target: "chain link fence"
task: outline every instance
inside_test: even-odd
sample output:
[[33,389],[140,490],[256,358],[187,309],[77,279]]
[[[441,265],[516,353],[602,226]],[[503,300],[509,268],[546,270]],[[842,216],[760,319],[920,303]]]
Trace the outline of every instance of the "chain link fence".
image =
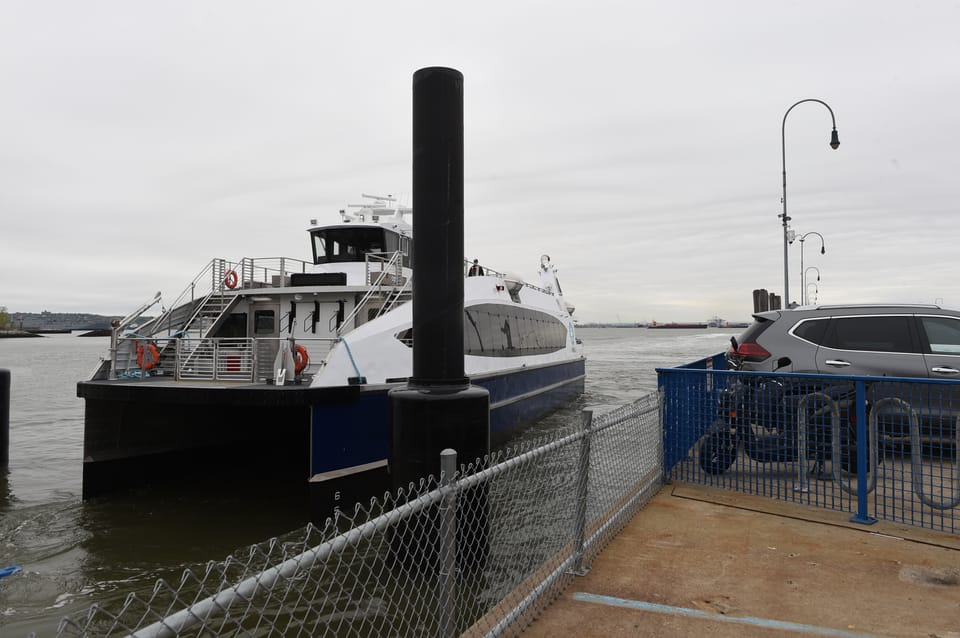
[[586,411],[580,424],[476,462],[459,466],[453,450],[443,452],[441,479],[429,479],[347,513],[338,512],[322,526],[310,526],[250,548],[247,555],[209,563],[203,573],[186,570],[177,584],[158,580],[151,593],[131,594],[117,608],[93,605],[84,616],[63,619],[57,636],[207,637],[212,636],[494,636],[518,634],[578,574],[584,573],[595,556],[661,487],[663,452],[657,394],[652,394],[596,418]]

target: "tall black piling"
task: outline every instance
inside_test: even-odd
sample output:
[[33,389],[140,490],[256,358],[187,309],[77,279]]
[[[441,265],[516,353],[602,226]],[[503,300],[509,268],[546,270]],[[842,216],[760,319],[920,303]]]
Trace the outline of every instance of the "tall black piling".
[[[391,391],[391,441],[389,467],[393,489],[404,488],[431,475],[439,480],[441,452],[448,448],[455,450],[462,465],[489,454],[489,391],[471,385],[464,372],[463,260],[464,256],[464,182],[463,75],[452,68],[429,67],[413,73],[413,374],[406,387]],[[486,491],[478,489],[465,496],[459,507],[458,542],[475,560],[486,556]]]
[[9,370],[5,369],[0,369],[0,468],[7,468],[9,461],[9,429],[11,374]]

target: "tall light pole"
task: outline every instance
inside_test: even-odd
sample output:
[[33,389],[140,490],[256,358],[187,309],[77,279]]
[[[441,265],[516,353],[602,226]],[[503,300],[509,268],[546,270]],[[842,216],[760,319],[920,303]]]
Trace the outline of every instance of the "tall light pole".
[[780,217],[782,217],[783,233],[784,275],[784,308],[790,308],[789,293],[788,256],[788,224],[791,219],[787,213],[785,154],[785,127],[786,119],[792,109],[798,105],[807,102],[816,102],[825,106],[830,113],[833,127],[830,144],[831,148],[836,149],[840,145],[836,127],[834,113],[828,104],[821,100],[812,98],[808,98],[797,102],[787,109],[783,118],[782,127],[782,159],[783,193],[782,197],[783,211]]
[[[823,236],[820,233],[813,231],[802,234],[799,238],[801,249],[801,266],[800,264],[801,277],[802,303],[806,306],[806,301],[805,297],[806,293],[805,281],[805,272],[803,264],[804,256],[804,242],[807,236],[811,235],[815,235],[821,239],[821,254],[825,254],[825,244]],[[818,274],[818,282],[819,280],[819,270],[817,270]]]
[[[802,289],[805,295],[808,285],[806,277],[806,272],[810,270],[816,270],[817,274],[817,282],[821,281],[820,280],[820,272],[818,268],[814,266],[811,266],[806,269],[803,274],[801,281]],[[802,304],[807,305],[809,302],[809,298],[805,297]],[[818,285],[817,288],[818,291]]]

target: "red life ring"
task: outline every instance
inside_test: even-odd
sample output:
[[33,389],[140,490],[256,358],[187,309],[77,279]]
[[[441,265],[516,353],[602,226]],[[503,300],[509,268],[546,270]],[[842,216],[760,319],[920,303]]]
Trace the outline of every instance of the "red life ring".
[[159,352],[155,345],[151,343],[145,346],[137,341],[136,348],[136,360],[138,367],[144,370],[152,370],[159,362]]
[[224,283],[228,288],[233,289],[237,286],[238,282],[238,276],[235,270],[230,269],[225,272],[224,278]]
[[309,363],[309,356],[306,349],[301,345],[295,345],[294,351],[295,373],[300,375],[305,370]]

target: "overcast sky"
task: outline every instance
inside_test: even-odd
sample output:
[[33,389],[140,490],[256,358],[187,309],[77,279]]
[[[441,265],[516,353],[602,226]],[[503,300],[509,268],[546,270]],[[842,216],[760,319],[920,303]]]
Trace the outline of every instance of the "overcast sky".
[[[397,194],[410,201],[412,75],[419,67],[449,66],[465,74],[466,256],[533,279],[542,252],[550,254],[580,321],[748,320],[755,287],[783,293],[781,125],[787,109],[801,99],[820,98],[832,108],[842,144],[830,149],[831,113],[818,102],[800,103],[785,120],[788,210],[796,233],[819,232],[826,240],[808,234],[802,256],[821,303],[896,301],[960,306],[957,266],[960,195],[960,3],[953,1],[866,1],[476,2],[181,2],[1,0],[0,16],[0,305],[13,312],[63,311],[126,314],[160,291],[172,301],[212,257],[309,257],[308,220],[335,223],[338,210],[365,192]],[[790,299],[800,300],[800,242],[789,250]]]

